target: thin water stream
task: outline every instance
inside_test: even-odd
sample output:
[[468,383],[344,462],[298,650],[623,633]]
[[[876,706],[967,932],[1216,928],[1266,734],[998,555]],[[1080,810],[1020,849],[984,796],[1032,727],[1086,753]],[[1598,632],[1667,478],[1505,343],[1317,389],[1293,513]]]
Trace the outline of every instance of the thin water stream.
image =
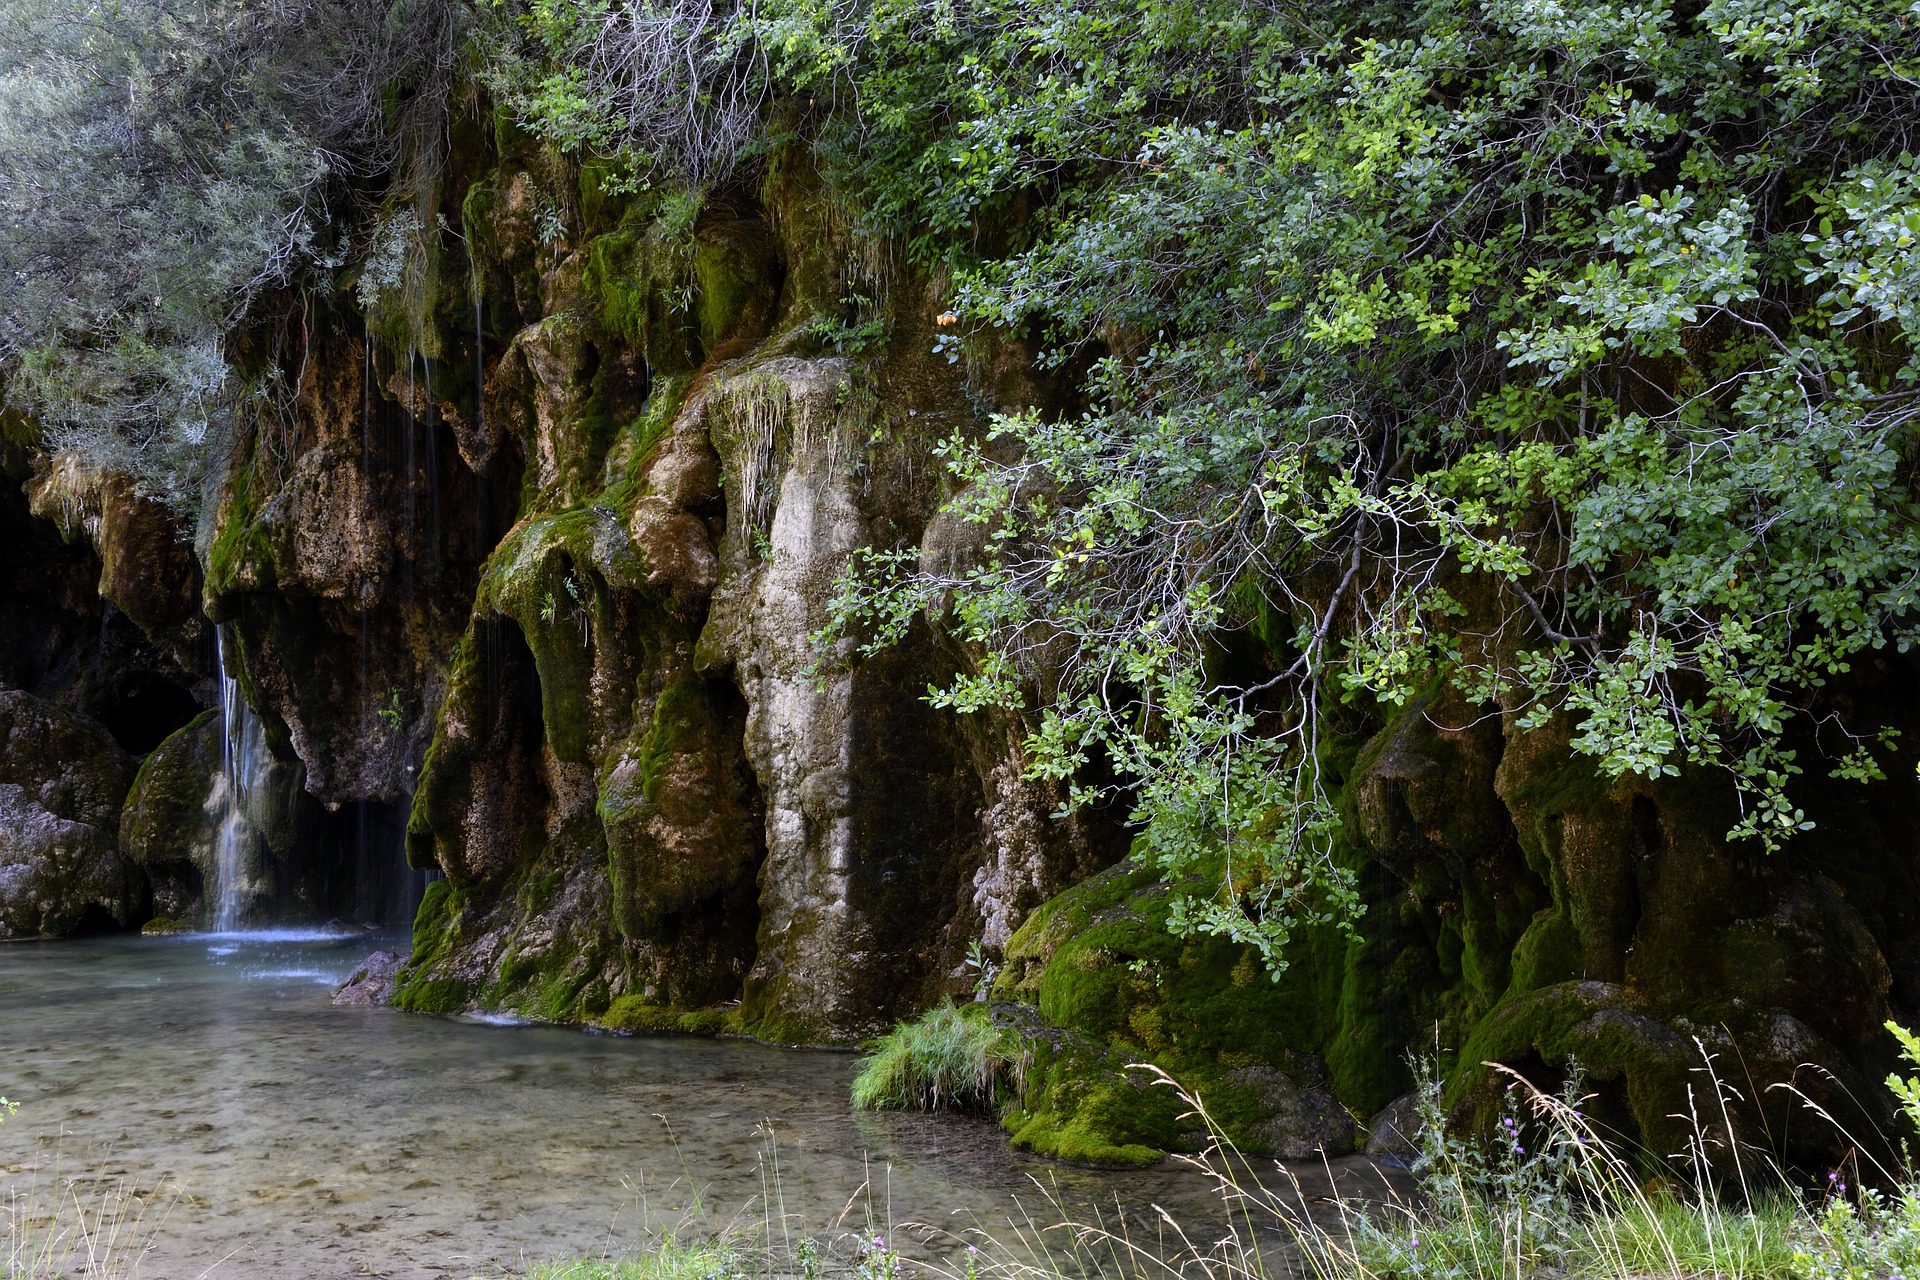
[[[1174,1167],[1115,1174],[1070,1168],[1013,1154],[993,1125],[963,1118],[852,1113],[846,1101],[852,1056],[775,1048],[747,1041],[601,1036],[545,1026],[503,1026],[330,1004],[331,991],[369,950],[368,941],[295,933],[120,937],[0,945],[0,1089],[21,1107],[0,1130],[0,1183],[46,1185],[58,1173],[176,1188],[141,1276],[278,1278],[497,1276],[538,1258],[630,1252],[701,1205],[705,1224],[764,1218],[768,1196],[811,1232],[877,1230],[921,1258],[944,1258],[962,1246],[913,1231],[907,1224],[1006,1229],[1011,1214],[1058,1221],[1036,1178],[1081,1218],[1123,1203],[1138,1224],[1160,1203],[1197,1234],[1217,1234],[1224,1214],[1203,1177]],[[1379,1185],[1371,1165],[1339,1161],[1351,1192]]]

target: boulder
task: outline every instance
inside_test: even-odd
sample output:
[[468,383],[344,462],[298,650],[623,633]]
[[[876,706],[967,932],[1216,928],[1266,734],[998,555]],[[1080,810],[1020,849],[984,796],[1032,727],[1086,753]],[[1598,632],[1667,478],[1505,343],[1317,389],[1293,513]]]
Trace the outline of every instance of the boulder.
[[0,690],[0,937],[61,936],[86,927],[129,927],[145,916],[148,896],[144,875],[121,854],[116,839],[120,806],[132,777],[134,762],[101,726],[56,705],[17,690]]
[[218,710],[205,712],[150,753],[138,771],[121,812],[119,835],[122,852],[145,871],[152,885],[154,909],[158,916],[181,921],[200,916],[204,886],[212,882],[219,818],[215,794],[222,784],[222,724]]
[[90,927],[127,927],[137,922],[146,902],[146,885],[136,869],[119,852],[110,836],[100,828],[62,818],[42,807],[23,786],[0,783],[0,938],[63,936]]
[[396,975],[406,958],[392,951],[380,950],[370,954],[366,959],[334,993],[332,1003],[337,1006],[358,1006],[381,1005],[388,1003],[392,993]]
[[135,771],[135,762],[102,727],[87,718],[19,690],[0,690],[0,784],[18,785],[35,804],[59,818],[117,832],[120,808]]

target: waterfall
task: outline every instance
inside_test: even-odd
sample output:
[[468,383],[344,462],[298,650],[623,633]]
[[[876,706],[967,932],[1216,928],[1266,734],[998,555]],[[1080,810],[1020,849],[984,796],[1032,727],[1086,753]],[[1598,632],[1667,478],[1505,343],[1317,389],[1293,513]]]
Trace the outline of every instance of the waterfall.
[[426,558],[428,603],[433,604],[438,591],[442,562],[439,457],[438,453],[437,406],[433,397],[432,364],[422,355],[422,369],[424,416],[425,471],[428,491],[427,522],[424,552]]
[[212,925],[217,932],[233,932],[241,927],[253,841],[247,801],[267,762],[263,722],[245,703],[237,678],[229,674],[225,654],[225,627],[216,628],[223,732],[220,818],[215,845],[214,881],[207,895],[212,905]]

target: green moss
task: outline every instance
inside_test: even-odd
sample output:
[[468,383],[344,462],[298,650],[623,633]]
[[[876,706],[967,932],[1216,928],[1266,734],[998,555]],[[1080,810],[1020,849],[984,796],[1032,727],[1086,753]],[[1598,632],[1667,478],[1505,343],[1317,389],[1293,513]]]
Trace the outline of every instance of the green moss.
[[1513,950],[1511,991],[1516,994],[1570,980],[1578,976],[1581,965],[1581,950],[1578,932],[1560,909],[1540,911]]
[[762,223],[755,221],[719,221],[703,228],[693,252],[692,273],[697,286],[696,308],[701,345],[706,352],[712,353],[731,337],[759,337],[770,325],[777,302],[777,255]]
[[808,1045],[832,1043],[831,1029],[778,1009],[754,1007],[751,990],[733,1020],[740,1034],[782,1045]]
[[624,230],[596,237],[587,246],[587,262],[582,283],[584,292],[590,300],[598,303],[598,319],[602,328],[612,337],[634,347],[645,349],[649,299],[640,281],[633,259],[640,241],[639,232]]
[[657,802],[660,772],[663,764],[677,754],[681,743],[709,729],[711,719],[705,695],[705,682],[697,677],[686,677],[667,686],[658,697],[648,732],[642,743],[639,762],[643,793],[648,801]]
[[[438,846],[439,832],[456,832],[470,800],[471,782],[469,773],[455,758],[459,753],[449,740],[447,717],[439,718],[424,758],[410,806],[406,834],[408,866],[422,870],[444,870]],[[478,669],[479,646],[472,621],[457,644],[449,666],[447,702],[457,706],[473,706],[483,679]]]
[[428,885],[416,914],[411,933],[411,962],[417,966],[432,964],[454,938],[462,895],[447,880],[437,880]]
[[[652,385],[645,410],[630,428],[632,439],[629,455],[632,474],[641,474],[643,469],[638,465],[646,460],[660,440],[665,436],[684,403],[693,382],[691,373],[658,375]],[[620,509],[631,501],[630,483],[617,482],[601,500],[612,502]]]
[[1290,1051],[1317,1047],[1330,1033],[1346,942],[1337,934],[1306,933],[1297,941],[1287,982],[1274,983],[1252,949],[1215,936],[1176,937],[1166,926],[1171,891],[1146,864],[1130,860],[1077,886],[1040,909],[1008,943],[1006,977],[998,994],[1031,1000],[1048,1021],[1160,1059],[1196,1064],[1229,1052],[1258,1061],[1277,1061]]
[[523,522],[498,546],[485,567],[477,606],[502,612],[516,621],[532,655],[539,678],[545,738],[557,759],[584,764],[590,757],[592,648],[595,627],[606,605],[604,585],[591,566],[593,528],[599,517],[589,509],[577,508],[537,520]]
[[1127,1073],[1125,1058],[1082,1037],[1043,1028],[1026,1038],[1029,1059],[1019,1099],[1000,1116],[1013,1147],[1053,1158],[1091,1164],[1135,1167],[1159,1160],[1170,1148],[1197,1145],[1182,1139],[1180,1115],[1185,1108],[1170,1089],[1153,1086],[1145,1073]]
[[1425,948],[1401,945],[1377,935],[1364,935],[1346,950],[1333,1032],[1323,1050],[1333,1091],[1344,1104],[1363,1117],[1372,1115],[1408,1089],[1412,1082],[1404,1053],[1415,1032],[1404,995],[1438,986]]
[[1052,1114],[1034,1115],[1021,1111],[1011,1112],[1005,1124],[1013,1148],[1075,1163],[1126,1168],[1147,1166],[1162,1160],[1167,1152],[1149,1145],[1135,1143],[1116,1145],[1104,1141],[1094,1122],[1087,1118],[1102,1107],[1090,1105],[1062,1125]]
[[566,437],[568,459],[562,467],[578,481],[571,491],[578,492],[602,479],[611,452],[623,433],[630,433],[635,423],[645,417],[645,405],[631,400],[634,389],[630,378],[621,371],[619,360],[608,359],[601,362],[595,372],[589,393],[581,405],[579,416]]
[[566,968],[560,972],[546,974],[546,980],[536,986],[530,1006],[542,1020],[553,1022],[580,1021],[605,1011],[608,1002],[602,999],[598,1010],[587,1010],[586,996],[594,981],[589,973],[573,971],[579,963],[579,957],[568,957]]
[[414,1012],[445,1015],[463,1012],[471,1006],[472,984],[453,978],[418,978],[397,981],[391,999],[393,1007]]
[[273,548],[264,522],[259,519],[252,454],[245,462],[234,469],[230,497],[206,556],[206,577],[204,589],[209,615],[215,622],[231,621],[232,608],[221,608],[222,597],[270,586],[275,581]]
[[711,877],[699,874],[700,860],[663,856],[647,829],[661,802],[663,777],[674,761],[693,756],[696,767],[706,769],[726,730],[716,717],[705,678],[688,675],[669,684],[655,699],[651,717],[638,742],[609,753],[599,778],[596,808],[605,834],[615,922],[624,936],[637,939],[658,937],[667,917],[689,908],[720,886]]
[[686,371],[700,364],[701,357],[694,305],[695,283],[691,277],[691,242],[679,239],[680,232],[658,220],[647,226],[635,226],[631,213],[620,229],[595,238],[588,244],[581,288],[592,313],[605,333],[644,355],[650,369],[668,373]]
[[589,159],[580,165],[577,185],[580,215],[584,227],[591,231],[605,230],[618,224],[627,208],[634,202],[636,193],[630,191],[632,172],[631,165],[616,161]]
[[711,1010],[679,1010],[649,1002],[643,996],[629,995],[614,1000],[595,1020],[596,1024],[608,1030],[631,1033],[670,1033],[709,1036],[723,1034],[731,1029],[727,1013]]
[[1474,1000],[1460,971],[1461,935],[1441,924],[1436,932],[1456,946],[1451,976],[1435,963],[1434,919],[1400,883],[1350,845],[1338,854],[1355,874],[1369,908],[1354,937],[1331,928],[1303,929],[1288,945],[1289,967],[1275,980],[1254,950],[1215,936],[1177,937],[1166,926],[1172,891],[1148,864],[1130,859],[1038,908],[1009,942],[995,997],[1031,1005],[1045,1025],[1086,1043],[1039,1052],[1013,1127],[1030,1149],[1047,1153],[1142,1146],[1164,1150],[1194,1145],[1199,1135],[1181,1131],[1169,1092],[1140,1090],[1100,1054],[1157,1065],[1203,1099],[1226,1135],[1247,1149],[1262,1150],[1273,1104],[1264,1084],[1278,1073],[1298,1089],[1325,1088],[1362,1120],[1411,1086],[1405,1051],[1438,1022],[1464,1032]]
[[122,850],[141,865],[190,861],[190,848],[205,822],[204,807],[212,773],[220,764],[219,711],[208,709],[170,736],[142,760],[122,808],[119,836]]
[[495,217],[498,201],[497,194],[491,182],[477,181],[470,185],[461,203],[460,213],[463,231],[467,235],[475,257],[497,258],[503,256],[495,227]]
[[391,1002],[396,1007],[416,1012],[446,1014],[462,1012],[473,1004],[474,984],[464,979],[435,972],[440,963],[458,950],[466,895],[444,879],[429,884],[413,923],[411,955],[397,974]]

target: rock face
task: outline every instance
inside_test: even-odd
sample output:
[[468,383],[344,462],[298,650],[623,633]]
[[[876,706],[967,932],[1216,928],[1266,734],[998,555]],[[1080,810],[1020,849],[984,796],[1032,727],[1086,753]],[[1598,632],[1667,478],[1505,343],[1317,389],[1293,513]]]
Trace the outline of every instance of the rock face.
[[[1288,1155],[1406,1147],[1413,1053],[1437,1048],[1445,1105],[1468,1122],[1494,1114],[1507,1066],[1550,1088],[1576,1057],[1595,1086],[1597,1113],[1660,1154],[1685,1141],[1674,1119],[1709,1060],[1742,1090],[1717,1123],[1809,1166],[1838,1158],[1843,1142],[1765,1085],[1790,1078],[1860,1135],[1885,1127],[1886,1019],[1920,1020],[1920,782],[1911,773],[1862,789],[1807,782],[1815,829],[1775,856],[1728,845],[1730,791],[1710,778],[1603,781],[1572,753],[1564,724],[1524,730],[1511,708],[1466,707],[1442,692],[1401,710],[1358,710],[1325,755],[1346,818],[1342,859],[1368,906],[1352,930],[1303,929],[1277,982],[1244,946],[1167,932],[1168,886],[1133,859],[1119,812],[1057,818],[1064,795],[1024,776],[1024,722],[934,711],[923,695],[973,657],[924,621],[881,657],[816,647],[855,552],[874,545],[945,563],[975,555],[975,530],[946,516],[937,444],[1005,409],[1076,409],[1015,334],[951,362],[936,353],[945,287],[865,240],[798,150],[769,154],[751,182],[718,191],[618,191],[528,140],[465,120],[409,261],[419,287],[358,314],[342,291],[303,328],[289,414],[244,428],[197,558],[166,515],[123,483],[7,442],[0,529],[26,550],[1,567],[0,930],[9,937],[160,918],[205,924],[225,792],[218,654],[262,721],[240,873],[245,920],[391,915],[406,893],[369,888],[402,855],[433,881],[414,916],[411,954],[372,965],[350,996],[434,1013],[486,1008],[623,1029],[729,1030],[800,1043],[854,1043],[975,984],[968,948],[1002,962],[992,1011],[1033,1053],[1024,1091],[1004,1120],[1018,1145],[1060,1157],[1136,1164],[1205,1139],[1175,1095],[1129,1067],[1150,1061],[1196,1090],[1242,1149]],[[1832,693],[1897,709],[1913,706],[1920,671],[1891,656]]]
[[22,690],[74,710],[105,727],[125,750],[143,754],[192,718],[216,695],[199,653],[206,634],[197,610],[197,570],[186,531],[164,511],[119,482],[30,452],[13,441],[0,438],[0,536],[10,550],[0,570],[0,687]]
[[[307,789],[332,808],[350,802],[390,804],[410,795],[445,681],[444,666],[472,599],[478,567],[510,515],[518,475],[511,466],[476,476],[458,451],[450,419],[461,411],[452,397],[472,389],[436,381],[437,361],[391,357],[363,342],[332,336],[317,344],[285,438],[249,441],[207,555],[206,612],[226,627],[247,701],[266,720],[269,743],[280,758],[302,763]],[[379,381],[397,385],[418,402],[394,404]]]
[[[933,713],[919,696],[952,662],[927,635],[885,660],[818,670],[810,635],[827,622],[834,581],[858,547],[919,530],[939,502],[928,445],[973,416],[957,372],[927,357],[931,336],[861,358],[823,346],[811,326],[840,307],[852,250],[822,194],[774,173],[763,192],[715,198],[677,246],[659,201],[582,203],[568,237],[543,263],[525,249],[527,202],[573,176],[531,154],[509,157],[464,200],[474,239],[497,255],[487,284],[507,294],[489,314],[520,325],[502,336],[477,413],[508,430],[472,447],[500,459],[519,449],[525,478],[520,516],[485,563],[416,793],[408,843],[415,864],[445,872],[417,920],[413,958],[396,985],[395,1002],[418,1010],[500,1005],[551,1018],[606,1019],[609,1010],[728,1008],[735,1027],[782,1040],[850,1041],[875,1033],[964,979],[963,954],[991,918],[1000,927],[1118,852],[1080,826],[1042,821],[1059,797],[1023,785],[1007,743]],[[895,305],[895,323],[931,329],[932,298]],[[685,289],[686,307],[660,307],[649,281]]]
[[147,885],[137,869],[120,853],[116,841],[119,810],[133,773],[134,762],[99,725],[23,692],[0,689],[0,938],[64,935],[84,928],[125,927],[143,920]]

